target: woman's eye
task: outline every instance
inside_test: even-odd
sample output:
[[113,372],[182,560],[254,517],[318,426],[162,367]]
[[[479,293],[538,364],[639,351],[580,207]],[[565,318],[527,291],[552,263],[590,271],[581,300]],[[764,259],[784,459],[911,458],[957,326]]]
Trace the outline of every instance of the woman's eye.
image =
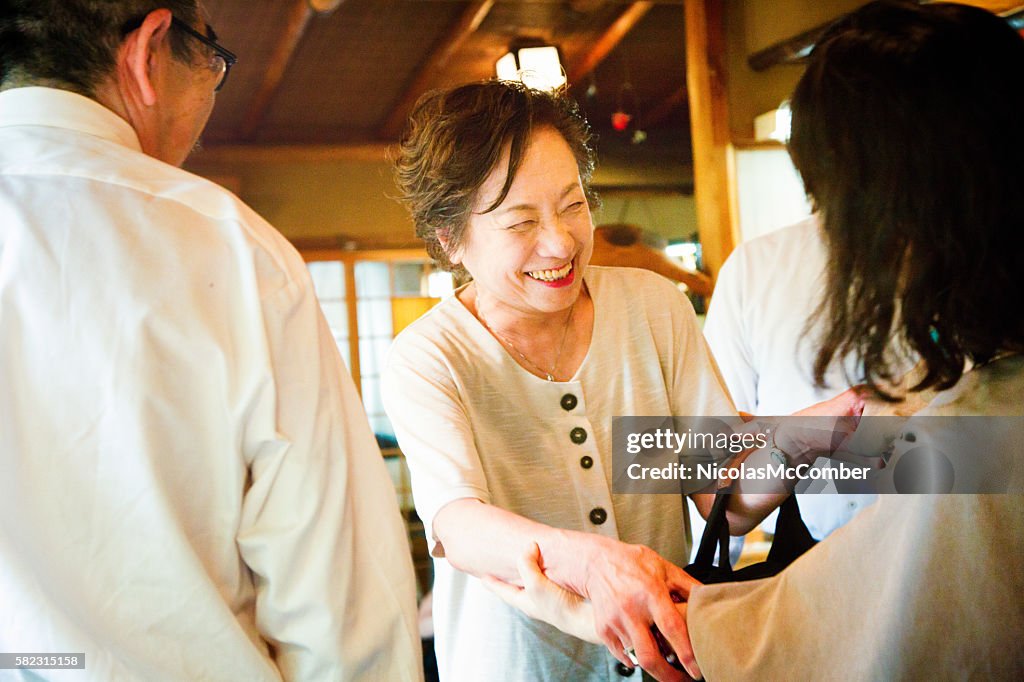
[[506,230],[511,231],[522,231],[530,228],[537,222],[534,220],[525,220],[506,227]]
[[586,203],[582,201],[578,201],[572,203],[563,209],[563,212],[567,212],[580,210]]

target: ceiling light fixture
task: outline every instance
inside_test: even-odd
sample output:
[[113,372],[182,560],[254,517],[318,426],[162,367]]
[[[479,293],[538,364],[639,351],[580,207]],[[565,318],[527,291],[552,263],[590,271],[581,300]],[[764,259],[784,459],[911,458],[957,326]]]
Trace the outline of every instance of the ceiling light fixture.
[[559,58],[557,47],[549,46],[513,48],[495,63],[497,77],[502,80],[519,81],[534,89],[553,91],[565,86],[567,79]]

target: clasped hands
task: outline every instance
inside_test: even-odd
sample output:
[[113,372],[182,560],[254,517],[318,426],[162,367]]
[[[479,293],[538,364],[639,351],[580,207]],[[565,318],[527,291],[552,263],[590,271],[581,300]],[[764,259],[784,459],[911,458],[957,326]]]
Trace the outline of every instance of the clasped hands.
[[485,585],[507,603],[533,618],[547,622],[567,633],[584,640],[605,645],[613,656],[628,667],[639,666],[662,682],[676,682],[701,677],[689,639],[686,620],[686,601],[693,586],[701,584],[688,574],[647,547],[598,538],[603,545],[593,557],[582,594],[564,588],[546,577],[539,548],[534,543],[516,564],[524,586],[520,587],[492,577],[483,578]]
[[[482,578],[488,588],[506,602],[529,616],[549,623],[563,631],[584,640],[605,645],[613,656],[626,666],[638,665],[662,682],[702,678],[690,641],[687,623],[687,603],[691,590],[701,584],[688,574],[647,547],[626,544],[605,538],[594,538],[602,544],[600,551],[590,556],[589,574],[581,590],[570,590],[550,580],[544,572],[543,558],[537,545],[533,543],[517,563],[522,588],[492,577]],[[786,433],[775,433],[779,443],[802,453],[832,453],[856,428],[865,405],[861,390],[853,389],[795,414],[810,417],[833,416],[825,429],[792,424]]]

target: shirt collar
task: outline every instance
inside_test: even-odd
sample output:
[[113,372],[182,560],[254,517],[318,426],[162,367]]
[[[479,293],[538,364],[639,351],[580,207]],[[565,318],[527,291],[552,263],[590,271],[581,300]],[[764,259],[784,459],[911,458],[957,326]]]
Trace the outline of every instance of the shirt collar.
[[53,88],[32,86],[12,89],[0,92],[0,127],[30,125],[70,129],[103,138],[140,152],[142,148],[136,133],[129,123],[115,113],[98,102],[73,92]]

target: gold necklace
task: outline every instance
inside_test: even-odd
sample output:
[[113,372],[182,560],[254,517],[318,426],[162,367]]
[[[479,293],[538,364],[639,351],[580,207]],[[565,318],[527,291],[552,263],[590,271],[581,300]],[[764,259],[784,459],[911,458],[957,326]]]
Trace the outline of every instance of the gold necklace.
[[555,359],[554,363],[550,371],[546,371],[533,362],[514,345],[509,339],[492,328],[485,320],[480,312],[479,307],[477,309],[477,315],[483,325],[495,336],[503,342],[537,373],[543,375],[546,380],[554,383],[558,365],[567,339],[567,334],[576,301],[574,301],[570,308],[563,328],[563,332],[560,344]]

